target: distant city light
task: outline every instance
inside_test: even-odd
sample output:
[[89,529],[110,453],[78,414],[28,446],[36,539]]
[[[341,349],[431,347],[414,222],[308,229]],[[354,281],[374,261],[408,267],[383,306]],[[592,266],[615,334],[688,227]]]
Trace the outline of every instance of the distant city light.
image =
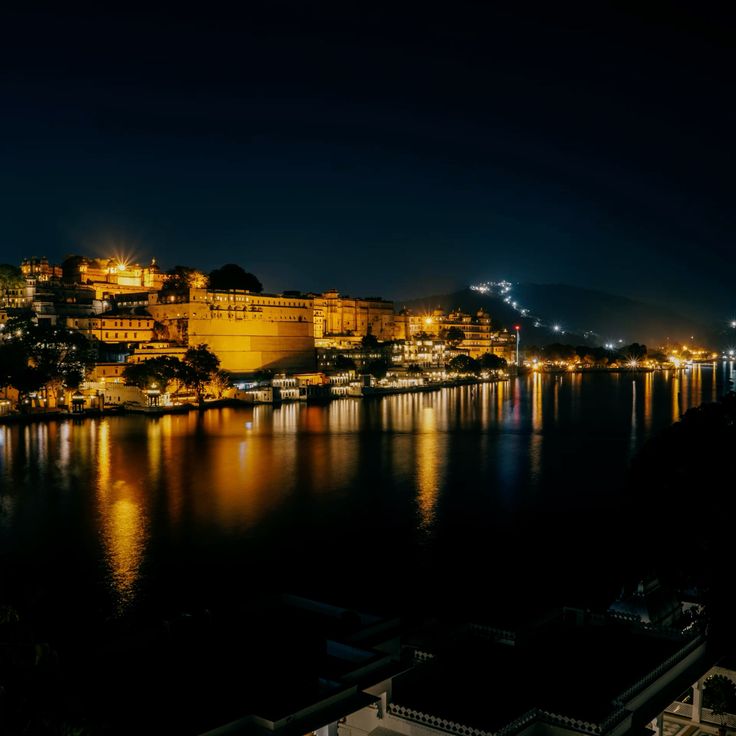
[[736,320],[732,320],[730,323],[730,325],[732,328],[736,328]]
[[555,325],[554,324],[553,329],[555,332],[559,332],[561,329],[559,325]]

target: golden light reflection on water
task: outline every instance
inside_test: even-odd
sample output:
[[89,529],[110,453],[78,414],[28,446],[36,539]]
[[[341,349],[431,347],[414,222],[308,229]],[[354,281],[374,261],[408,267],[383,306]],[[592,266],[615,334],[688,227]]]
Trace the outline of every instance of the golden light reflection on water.
[[652,422],[653,390],[654,373],[650,372],[644,373],[644,414],[643,421],[645,434],[648,435],[651,430]]
[[146,518],[142,503],[143,483],[130,476],[135,467],[120,449],[115,453],[111,443],[109,420],[102,420],[98,425],[95,439],[96,451],[98,513],[101,525],[100,533],[104,548],[105,561],[108,569],[110,587],[116,598],[115,607],[118,614],[122,614],[135,600],[139,575],[147,541]]
[[441,436],[438,430],[436,412],[434,406],[423,406],[420,411],[418,431],[416,437],[416,469],[417,503],[419,514],[421,530],[426,533],[430,532],[434,524],[436,516],[436,506],[443,479],[446,460],[444,442],[440,441]]
[[671,390],[671,418],[673,422],[679,420],[681,413],[680,395],[681,391],[681,375],[682,371],[678,370],[674,370],[672,375]]
[[632,394],[631,405],[630,430],[630,443],[632,450],[636,447],[637,433],[637,386],[635,378],[631,382],[631,390]]
[[533,372],[532,376],[531,397],[531,419],[532,431],[530,437],[530,471],[531,475],[534,479],[538,479],[541,473],[542,445],[543,439],[542,435],[543,421],[543,388],[542,375],[537,372]]

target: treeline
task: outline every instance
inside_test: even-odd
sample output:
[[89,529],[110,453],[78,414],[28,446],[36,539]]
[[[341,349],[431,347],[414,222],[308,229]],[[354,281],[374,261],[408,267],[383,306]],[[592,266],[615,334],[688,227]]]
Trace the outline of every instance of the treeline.
[[143,390],[158,389],[163,393],[171,391],[176,392],[182,389],[187,389],[195,392],[200,403],[203,401],[205,390],[210,385],[218,399],[230,384],[230,374],[226,371],[219,369],[220,359],[205,345],[188,348],[181,359],[173,356],[158,356],[135,363],[128,363],[123,370],[122,375],[125,384],[135,386]]
[[611,349],[602,346],[594,347],[582,345],[575,346],[570,344],[554,343],[544,346],[529,346],[525,348],[524,353],[527,359],[536,359],[542,362],[568,362],[574,360],[590,365],[606,366],[626,361],[648,359],[659,362],[664,362],[668,357],[660,351],[656,351],[649,353],[646,345],[634,342],[630,344]]
[[230,263],[214,270],[208,274],[187,266],[178,265],[166,272],[163,289],[170,291],[184,290],[190,288],[210,288],[216,290],[246,290],[260,294],[264,290],[261,282],[254,274],[245,271],[240,265]]
[[[78,389],[97,360],[97,344],[79,332],[43,321],[36,323],[30,314],[8,318],[2,330],[0,344],[0,389],[16,389],[21,407],[31,395],[42,394],[47,399],[51,396],[58,398],[63,391]],[[168,356],[155,357],[139,363],[128,363],[122,371],[125,384],[147,389],[157,386],[164,393],[171,385],[177,390],[185,388],[195,392],[200,402],[208,386],[219,396],[230,384],[230,375],[219,369],[220,360],[205,344],[187,349],[182,359]]]
[[96,356],[96,348],[83,334],[60,326],[51,325],[44,321],[35,324],[32,315],[10,317],[5,323],[0,344],[0,388],[14,387],[18,392],[21,403],[30,395],[41,392],[48,396],[51,392],[77,388],[94,363]]

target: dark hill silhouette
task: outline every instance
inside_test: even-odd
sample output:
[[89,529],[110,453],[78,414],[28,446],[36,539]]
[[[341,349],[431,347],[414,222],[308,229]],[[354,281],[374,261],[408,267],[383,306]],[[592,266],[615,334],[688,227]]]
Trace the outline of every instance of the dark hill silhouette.
[[[718,337],[703,324],[679,314],[667,308],[608,293],[561,284],[516,284],[507,296],[517,302],[518,307],[528,309],[528,316],[523,316],[497,293],[481,293],[467,288],[452,293],[396,302],[397,309],[405,306],[415,310],[428,311],[438,308],[448,310],[457,308],[472,312],[482,308],[490,314],[495,325],[511,328],[516,324],[521,324],[523,340],[528,344],[545,344],[551,342],[601,344],[620,340],[627,344],[636,341],[652,346],[663,344],[668,340],[685,343],[693,342],[721,347]],[[553,330],[555,323],[561,327],[559,333]]]

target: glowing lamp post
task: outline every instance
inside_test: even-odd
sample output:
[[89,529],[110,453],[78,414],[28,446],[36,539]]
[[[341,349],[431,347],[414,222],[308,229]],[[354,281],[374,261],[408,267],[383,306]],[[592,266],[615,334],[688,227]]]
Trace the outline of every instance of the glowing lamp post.
[[518,369],[519,363],[519,354],[520,332],[520,325],[515,325],[514,327],[516,334],[516,364]]

